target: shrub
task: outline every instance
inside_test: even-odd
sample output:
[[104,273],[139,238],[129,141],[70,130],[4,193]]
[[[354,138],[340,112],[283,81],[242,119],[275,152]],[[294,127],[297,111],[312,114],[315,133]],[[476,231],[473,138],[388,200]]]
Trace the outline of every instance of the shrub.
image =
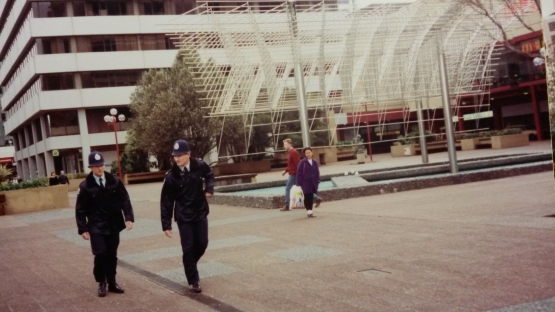
[[23,181],[19,183],[15,184],[10,183],[6,184],[0,185],[0,191],[6,191],[23,189],[34,188],[44,187],[48,186],[48,179],[43,177],[31,180]]
[[497,136],[509,135],[522,133],[522,130],[517,128],[509,128],[511,129],[486,131],[457,134],[455,135],[455,139],[458,140],[466,139],[479,138]]

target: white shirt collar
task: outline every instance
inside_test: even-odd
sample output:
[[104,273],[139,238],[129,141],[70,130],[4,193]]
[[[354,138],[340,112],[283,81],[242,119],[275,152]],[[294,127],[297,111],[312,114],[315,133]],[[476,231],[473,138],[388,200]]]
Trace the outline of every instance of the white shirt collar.
[[105,187],[106,185],[106,181],[104,172],[101,177],[99,177],[93,174],[93,176],[95,179],[96,183],[100,186],[100,184],[99,179],[102,178],[103,184]]
[[313,159],[307,159],[310,165],[312,166],[312,163]]
[[184,171],[184,168],[187,168],[187,171],[190,172],[190,162],[185,166],[183,167],[179,166],[180,170],[183,171]]

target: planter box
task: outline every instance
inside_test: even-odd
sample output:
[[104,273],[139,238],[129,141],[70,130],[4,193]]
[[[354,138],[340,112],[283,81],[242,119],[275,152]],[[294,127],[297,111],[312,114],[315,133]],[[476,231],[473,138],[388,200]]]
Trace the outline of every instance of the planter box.
[[69,207],[69,201],[67,187],[66,185],[56,185],[58,186],[53,186],[37,188],[32,188],[20,190],[5,191],[1,193],[5,195],[6,199],[4,211],[6,215],[16,214],[61,208],[65,208]]
[[475,150],[478,143],[479,142],[479,138],[473,138],[469,139],[462,139],[461,142],[461,150]]
[[337,162],[338,154],[337,156],[338,149],[335,147],[313,147],[313,158],[323,165],[327,163]]
[[390,148],[391,153],[392,157],[398,157],[411,156],[416,155],[415,145],[413,144],[409,144],[411,145],[392,145]]
[[257,161],[250,161],[238,163],[226,164],[220,164],[213,168],[214,174],[217,176],[234,175],[250,173],[256,173],[267,172],[271,171],[271,161],[268,159]]
[[351,159],[355,158],[355,147],[353,146],[347,146],[345,147],[337,147],[337,159]]
[[493,136],[491,138],[492,149],[499,149],[516,147],[525,146],[529,145],[529,139],[527,134],[513,134],[515,135]]
[[86,178],[82,178],[78,179],[70,179],[69,181],[69,185],[67,185],[68,191],[68,192],[77,191],[79,187],[79,186],[85,179]]
[[357,162],[358,164],[362,164],[366,162],[366,156],[367,156],[366,152],[364,153],[360,153],[356,154]]

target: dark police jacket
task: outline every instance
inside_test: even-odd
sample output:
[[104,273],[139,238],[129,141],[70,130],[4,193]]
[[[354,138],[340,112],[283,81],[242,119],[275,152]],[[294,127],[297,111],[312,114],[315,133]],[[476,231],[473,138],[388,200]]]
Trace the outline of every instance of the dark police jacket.
[[87,177],[80,185],[76,205],[76,218],[79,234],[86,232],[97,234],[108,234],[121,231],[126,228],[125,221],[129,221],[134,222],[134,216],[128,193],[120,180],[109,173],[105,172],[105,188],[101,189],[97,183],[91,172]]
[[[190,172],[182,171],[176,164],[166,174],[161,195],[161,218],[163,231],[172,229],[171,223],[173,215],[176,222],[195,222],[204,219],[209,213],[209,206],[205,196],[206,192],[213,194],[214,190],[214,175],[211,168],[201,160],[190,158]],[[203,188],[203,180],[205,184],[205,188]]]

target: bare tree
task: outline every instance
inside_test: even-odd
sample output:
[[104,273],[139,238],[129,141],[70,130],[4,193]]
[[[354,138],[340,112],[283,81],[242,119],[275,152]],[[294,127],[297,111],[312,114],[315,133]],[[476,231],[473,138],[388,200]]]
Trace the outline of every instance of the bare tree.
[[[529,12],[525,12],[523,7],[526,7],[526,0],[458,0],[463,4],[471,8],[478,14],[484,16],[488,19],[500,30],[502,37],[504,46],[508,49],[520,55],[530,58],[535,58],[541,56],[537,53],[531,53],[525,52],[513,45],[508,37],[506,30],[503,26],[502,22],[493,10],[494,6],[494,3],[502,3],[516,19],[519,24],[531,32],[537,31],[524,21],[524,16]],[[541,9],[540,0],[534,0],[537,10],[534,14],[539,14],[541,20]],[[494,40],[498,40],[493,35],[489,34]]]

